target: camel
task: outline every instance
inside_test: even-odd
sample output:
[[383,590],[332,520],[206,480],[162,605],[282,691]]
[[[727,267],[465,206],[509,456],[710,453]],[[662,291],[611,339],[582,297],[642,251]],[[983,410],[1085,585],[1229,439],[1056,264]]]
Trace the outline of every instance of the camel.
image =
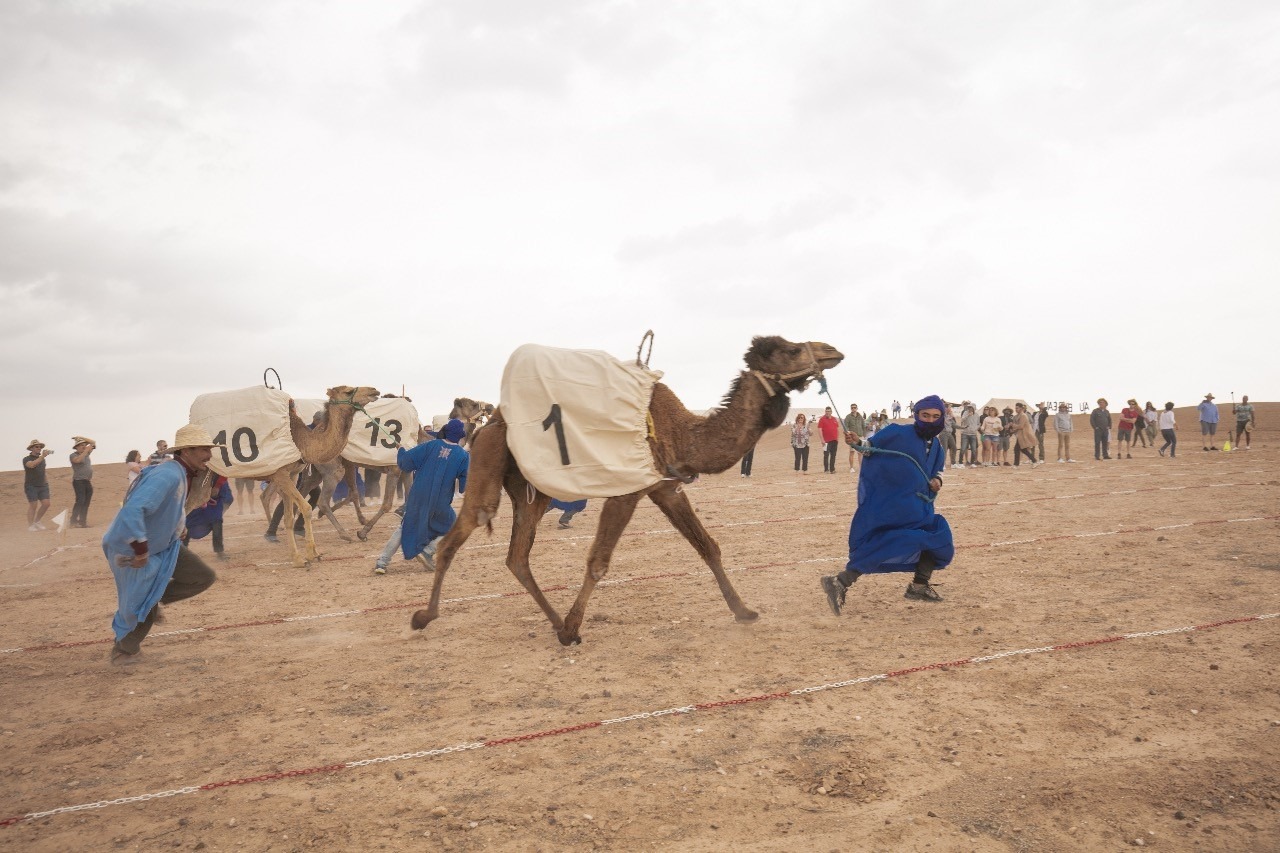
[[506,565],[548,617],[562,645],[577,644],[587,604],[597,584],[606,576],[612,554],[641,497],[650,498],[709,566],[732,613],[739,622],[753,622],[759,615],[743,603],[724,572],[719,546],[700,522],[681,486],[702,473],[719,473],[736,464],[767,430],[783,424],[789,409],[789,392],[804,389],[812,379],[843,361],[843,355],[830,345],[818,342],[796,343],[775,336],[755,338],[744,357],[747,367],[733,382],[722,406],[703,418],[688,411],[666,384],[655,383],[648,411],[653,426],[648,442],[657,468],[670,476],[642,490],[606,498],[588,557],[586,576],[573,605],[563,620],[547,600],[530,571],[529,558],[539,522],[551,499],[527,482],[507,444],[505,423],[500,407],[488,425],[475,433],[466,493],[457,520],[437,549],[434,583],[427,609],[414,612],[410,626],[419,631],[437,618],[443,582],[455,554],[477,527],[485,525],[490,534],[504,488],[513,504],[514,518]]
[[[319,558],[316,548],[309,505],[295,484],[297,476],[307,464],[318,465],[336,461],[346,445],[356,410],[380,397],[376,388],[339,386],[326,390],[325,418],[313,428],[309,428],[298,415],[291,399],[289,405],[288,414],[292,439],[301,453],[301,460],[277,471],[265,478],[285,502],[286,510],[282,525],[288,536],[293,564],[299,567]],[[307,553],[305,559],[299,551],[293,528],[296,517],[300,512],[303,517]]]

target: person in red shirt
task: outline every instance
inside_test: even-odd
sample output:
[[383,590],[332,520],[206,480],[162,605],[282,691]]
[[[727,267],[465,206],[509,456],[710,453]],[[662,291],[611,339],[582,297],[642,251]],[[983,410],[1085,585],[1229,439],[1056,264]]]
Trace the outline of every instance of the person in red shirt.
[[1133,432],[1137,423],[1138,419],[1142,417],[1142,412],[1135,399],[1129,399],[1125,408],[1121,411],[1117,429],[1117,459],[1120,458],[1120,451],[1124,451],[1124,458],[1132,459],[1130,452],[1133,440]]
[[823,461],[824,467],[824,473],[836,473],[836,460],[839,441],[842,431],[841,422],[833,416],[831,407],[827,407],[818,422],[819,429],[824,445]]

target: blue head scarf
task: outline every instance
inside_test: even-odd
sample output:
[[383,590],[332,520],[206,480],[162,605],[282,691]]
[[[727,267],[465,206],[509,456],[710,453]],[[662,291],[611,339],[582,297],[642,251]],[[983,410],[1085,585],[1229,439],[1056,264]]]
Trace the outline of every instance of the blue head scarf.
[[920,419],[918,413],[923,409],[935,409],[941,414],[945,414],[945,403],[938,395],[929,395],[915,403],[913,412],[915,416],[914,429],[917,435],[924,440],[932,439],[941,433],[945,426],[945,419],[941,418],[933,422],[925,422]]
[[447,441],[454,443],[458,443],[465,437],[466,431],[464,424],[461,420],[455,418],[448,421],[441,431],[441,436]]

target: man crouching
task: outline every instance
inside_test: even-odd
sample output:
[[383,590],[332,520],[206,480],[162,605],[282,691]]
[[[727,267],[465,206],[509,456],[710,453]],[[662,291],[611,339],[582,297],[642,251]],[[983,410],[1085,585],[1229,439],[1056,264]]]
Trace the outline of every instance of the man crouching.
[[209,588],[217,580],[214,571],[180,542],[186,513],[184,504],[193,480],[205,472],[215,445],[204,428],[189,424],[178,431],[174,445],[168,448],[175,458],[143,469],[126,494],[123,505],[103,537],[103,548],[116,583],[119,604],[112,623],[115,639],[110,656],[112,664],[125,665],[136,663],[141,643],[159,617],[159,604],[174,602],[195,596]]
[[858,507],[852,520],[849,538],[850,557],[844,572],[820,579],[833,613],[839,616],[849,587],[864,573],[914,572],[913,580],[907,587],[904,598],[935,603],[943,600],[930,583],[933,571],[947,566],[955,556],[951,530],[945,518],[935,512],[934,497],[941,489],[945,455],[939,435],[944,426],[944,402],[937,396],[929,396],[915,403],[913,425],[890,424],[869,439],[856,443],[855,448],[866,454],[858,484]]

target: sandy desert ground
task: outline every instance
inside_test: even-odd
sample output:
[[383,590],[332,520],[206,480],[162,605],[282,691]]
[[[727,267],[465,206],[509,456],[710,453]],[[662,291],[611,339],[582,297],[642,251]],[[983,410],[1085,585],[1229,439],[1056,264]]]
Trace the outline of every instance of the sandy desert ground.
[[[0,589],[8,616],[0,630],[0,821],[2,850],[126,850],[981,850],[1280,850],[1280,618],[1280,592],[1280,404],[1261,404],[1252,452],[1201,452],[1191,410],[1180,410],[1182,453],[1173,461],[1141,448],[1131,460],[1091,461],[1082,422],[1076,434],[1078,465],[951,471],[937,504],[956,530],[958,560],[938,576],[943,604],[904,601],[905,576],[864,577],[840,619],[829,613],[817,579],[842,565],[856,482],[842,450],[839,474],[823,475],[816,451],[807,476],[796,475],[781,431],[762,440],[750,480],[730,471],[687,488],[721,545],[735,586],[762,619],[737,625],[695,554],[650,505],[639,511],[587,616],[581,646],[565,648],[504,566],[506,506],[493,539],[475,535],[449,572],[443,618],[421,633],[408,630],[409,613],[427,597],[431,576],[401,561],[384,577],[370,572],[389,521],[366,543],[342,543],[325,523],[318,526],[322,561],[304,570],[289,565],[286,546],[265,543],[261,515],[228,515],[228,555],[215,586],[202,596],[170,607],[132,670],[107,664],[114,587],[97,542],[124,489],[123,465],[98,464],[90,530],[27,533],[19,472],[0,473]],[[580,579],[597,512],[595,504],[566,532],[546,518],[534,553],[535,573],[564,612]],[[50,472],[57,510],[71,495],[66,468]],[[1225,622],[1213,627],[1074,646],[1087,641]]]

